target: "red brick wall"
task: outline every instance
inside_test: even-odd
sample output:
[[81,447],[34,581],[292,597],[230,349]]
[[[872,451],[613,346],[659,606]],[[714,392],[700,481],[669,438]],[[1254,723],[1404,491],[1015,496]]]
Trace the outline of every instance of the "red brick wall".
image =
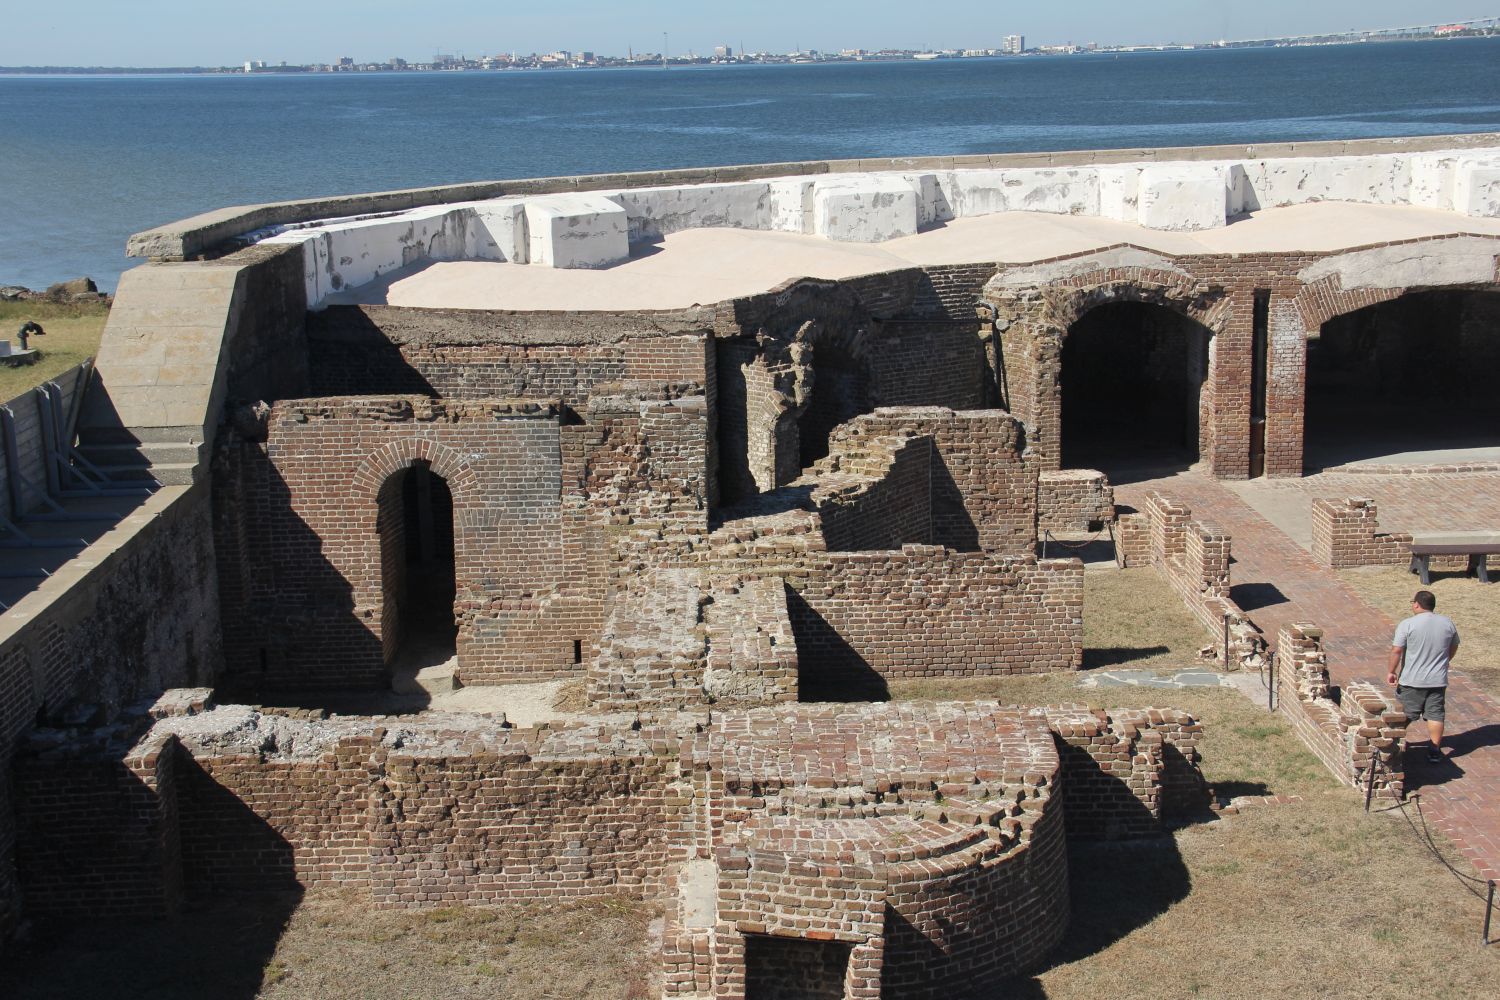
[[1412,537],[1409,533],[1388,533],[1379,531],[1378,508],[1373,500],[1362,498],[1349,498],[1342,500],[1319,498],[1312,501],[1312,555],[1319,563],[1335,568],[1344,568],[1371,565],[1406,565],[1410,560]]

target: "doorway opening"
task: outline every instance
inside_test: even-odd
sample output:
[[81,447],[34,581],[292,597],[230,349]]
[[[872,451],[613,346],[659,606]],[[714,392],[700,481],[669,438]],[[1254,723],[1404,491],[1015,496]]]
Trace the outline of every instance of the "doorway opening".
[[390,475],[379,492],[378,528],[381,546],[382,601],[382,641],[387,669],[393,673],[441,664],[455,655],[457,630],[454,608],[456,580],[453,501],[448,481],[433,472],[429,462],[419,461]]

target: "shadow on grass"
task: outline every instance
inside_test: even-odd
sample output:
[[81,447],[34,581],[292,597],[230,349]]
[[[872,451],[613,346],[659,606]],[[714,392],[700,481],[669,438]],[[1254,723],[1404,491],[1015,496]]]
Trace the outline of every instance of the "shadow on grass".
[[[1173,838],[1161,838],[1115,842],[1074,842],[1069,844],[1070,894],[1071,917],[1067,934],[1037,974],[1092,956],[1151,922],[1188,895],[1192,882]],[[1044,986],[1034,975],[1001,981],[988,996],[1034,1000],[1044,1000],[1048,995]]]
[[275,967],[268,968],[278,942],[301,897],[300,891],[253,893],[186,909],[173,919],[129,919],[105,921],[56,920],[36,923],[24,940],[7,948],[0,962],[0,995],[9,1000],[90,1000],[104,996],[117,1000],[196,1000],[207,996],[225,1000],[252,1000],[277,974]]
[[1109,647],[1085,648],[1083,655],[1083,670],[1093,670],[1147,659],[1171,653],[1172,649],[1167,646],[1158,645],[1143,647]]

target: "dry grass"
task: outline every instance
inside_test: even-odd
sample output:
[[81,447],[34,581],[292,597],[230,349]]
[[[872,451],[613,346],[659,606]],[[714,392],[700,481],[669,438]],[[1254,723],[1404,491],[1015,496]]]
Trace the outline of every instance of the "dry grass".
[[106,996],[119,1000],[187,1000],[211,996],[217,1000],[406,1000],[410,998],[488,998],[645,1000],[657,994],[655,948],[649,940],[650,909],[626,900],[491,908],[453,907],[424,910],[378,910],[352,891],[313,891],[302,898],[268,895],[247,897],[202,908],[174,920],[66,925],[6,954],[0,970],[0,995],[9,1000],[78,1000]]
[[[1462,642],[1455,664],[1463,673],[1493,696],[1500,697],[1500,583],[1482,584],[1473,578],[1454,575],[1436,575],[1429,588],[1437,598],[1439,611],[1453,619],[1459,630]],[[1343,579],[1365,600],[1396,622],[1409,615],[1412,595],[1422,587],[1416,576],[1401,568],[1371,568],[1343,571]]]
[[[1078,688],[1078,675],[893,682],[893,698],[989,698],[1025,704],[1079,701],[1105,708],[1168,706],[1190,710],[1205,723],[1203,772],[1219,793],[1300,795],[1300,803],[1252,808],[1240,815],[1180,830],[1172,838],[1121,845],[1074,845],[1071,850],[1073,918],[1067,940],[1039,974],[997,990],[997,995],[1038,1000],[1094,1000],[1103,996],[1250,1000],[1424,995],[1449,1000],[1492,998],[1500,971],[1500,953],[1478,945],[1483,909],[1429,853],[1397,813],[1367,816],[1356,793],[1337,784],[1282,720],[1231,689]],[[1133,668],[1174,669],[1193,664],[1204,633],[1151,573],[1091,573],[1085,580],[1085,661]],[[1116,664],[1119,651],[1166,648]],[[1457,868],[1473,874],[1460,857],[1447,851]]]
[[0,366],[0,401],[7,400],[68,370],[96,353],[108,312],[108,306],[102,303],[58,303],[28,301],[24,302],[0,302],[0,338],[14,339],[20,326],[29,319],[45,327],[46,334],[30,342],[42,355],[35,364],[19,367]]

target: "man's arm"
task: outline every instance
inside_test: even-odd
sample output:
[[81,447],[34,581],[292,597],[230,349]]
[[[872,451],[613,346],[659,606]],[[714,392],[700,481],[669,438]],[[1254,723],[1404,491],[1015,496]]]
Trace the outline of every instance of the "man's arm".
[[1401,667],[1404,654],[1404,647],[1393,646],[1390,652],[1387,683],[1393,685],[1398,684],[1398,675]]

